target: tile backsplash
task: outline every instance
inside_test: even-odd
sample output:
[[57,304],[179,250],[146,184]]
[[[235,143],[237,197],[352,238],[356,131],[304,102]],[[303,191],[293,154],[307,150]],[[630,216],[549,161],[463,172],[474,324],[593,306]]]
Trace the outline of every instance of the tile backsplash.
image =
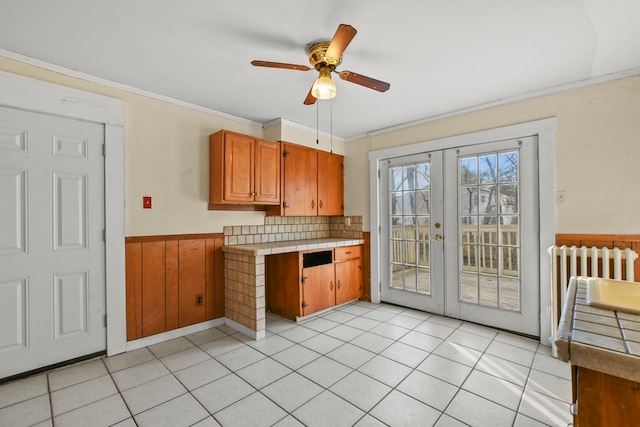
[[362,216],[341,216],[295,217],[265,216],[265,225],[255,225],[227,226],[223,228],[224,236],[224,244],[228,246],[234,245],[253,244],[325,238],[339,238],[362,239]]

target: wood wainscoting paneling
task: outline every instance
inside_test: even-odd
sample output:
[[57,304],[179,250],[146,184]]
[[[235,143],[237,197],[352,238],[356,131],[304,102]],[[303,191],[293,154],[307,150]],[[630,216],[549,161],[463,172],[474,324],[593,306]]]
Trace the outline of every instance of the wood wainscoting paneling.
[[131,237],[125,238],[126,274],[126,284],[127,340],[133,340],[224,316],[224,260],[222,250],[225,236],[221,233],[209,234],[170,235]]
[[[621,249],[630,248],[640,255],[640,235],[626,235],[604,234],[556,234],[556,245],[560,246],[565,245],[570,246],[574,245],[578,247],[584,246],[589,247],[605,247],[612,248],[617,247]],[[640,257],[634,261],[634,281],[640,282]]]

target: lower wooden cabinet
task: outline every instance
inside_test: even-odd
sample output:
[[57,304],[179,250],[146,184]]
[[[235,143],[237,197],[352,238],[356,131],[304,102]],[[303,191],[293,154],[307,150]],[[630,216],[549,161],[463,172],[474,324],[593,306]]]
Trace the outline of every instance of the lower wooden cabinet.
[[222,245],[223,235],[183,235],[181,236],[151,236],[127,238],[125,246],[126,265],[127,325],[127,340],[133,340],[224,316],[224,281]]
[[332,249],[271,255],[266,257],[266,277],[267,309],[276,314],[294,320],[299,316],[305,316],[345,302],[360,298],[362,294],[362,262],[360,246],[351,246]]
[[640,415],[640,383],[578,366],[572,366],[573,399],[574,427],[626,426],[637,425]]

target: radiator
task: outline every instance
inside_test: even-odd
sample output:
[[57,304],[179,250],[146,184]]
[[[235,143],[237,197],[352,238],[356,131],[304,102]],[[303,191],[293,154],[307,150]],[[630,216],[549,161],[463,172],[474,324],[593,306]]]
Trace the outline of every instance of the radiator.
[[552,246],[547,251],[551,258],[551,309],[549,313],[552,317],[551,326],[551,342],[554,358],[557,354],[553,343],[556,332],[570,277],[575,276],[580,276],[610,278],[630,281],[634,281],[634,261],[638,258],[638,254],[629,248],[622,250],[618,248],[597,247]]

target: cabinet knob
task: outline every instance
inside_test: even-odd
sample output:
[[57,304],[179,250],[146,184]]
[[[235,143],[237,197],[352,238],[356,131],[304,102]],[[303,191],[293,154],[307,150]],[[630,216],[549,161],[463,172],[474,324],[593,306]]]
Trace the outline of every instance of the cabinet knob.
[[332,280],[330,283],[330,288],[332,291],[334,287],[333,282]]
[[319,202],[319,208],[322,209],[323,207],[323,203],[321,199]]
[[315,202],[313,199],[311,203],[311,208],[314,209],[315,207]]
[[340,289],[341,287],[341,282],[339,279],[337,282],[337,289]]

